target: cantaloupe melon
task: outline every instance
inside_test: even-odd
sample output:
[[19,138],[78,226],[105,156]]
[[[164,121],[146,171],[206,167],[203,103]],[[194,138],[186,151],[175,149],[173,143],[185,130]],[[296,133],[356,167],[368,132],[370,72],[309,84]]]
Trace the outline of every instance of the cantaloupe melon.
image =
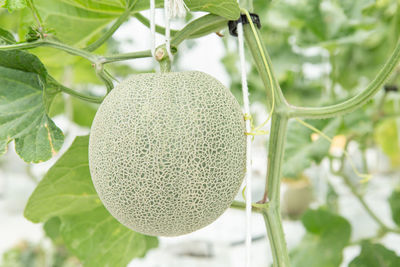
[[92,180],[101,200],[110,213],[120,222],[135,231],[149,235],[166,236],[177,236],[195,231],[215,221],[230,205],[238,191],[245,173],[246,142],[244,118],[239,105],[229,90],[214,78],[202,72],[172,72],[168,73],[134,75],[119,84],[106,98],[99,108],[92,125],[89,148],[89,163]]

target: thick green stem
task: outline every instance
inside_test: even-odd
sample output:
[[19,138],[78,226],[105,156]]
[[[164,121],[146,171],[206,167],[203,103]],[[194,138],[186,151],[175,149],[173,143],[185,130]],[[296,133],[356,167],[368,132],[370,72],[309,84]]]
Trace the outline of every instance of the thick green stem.
[[111,63],[114,62],[127,60],[132,59],[141,58],[152,57],[151,52],[150,50],[144,50],[146,51],[142,51],[127,53],[119,54],[107,56],[104,57],[105,60],[104,60],[103,64]]
[[59,87],[61,91],[68,94],[85,101],[93,103],[98,103],[98,104],[102,103],[102,102],[104,98],[102,97],[94,97],[82,94],[67,87],[63,86],[61,88],[61,86]]
[[280,192],[281,176],[288,119],[287,115],[289,107],[283,95],[278,82],[272,70],[272,64],[264,45],[259,31],[249,25],[244,25],[244,34],[246,43],[250,50],[263,83],[266,90],[268,108],[273,111],[271,120],[271,124],[267,168],[268,169],[264,197],[261,203],[268,203],[267,207],[263,208],[263,213],[274,260],[274,267],[289,267],[290,263],[282,225],[282,221],[280,213]]
[[[161,73],[171,72],[171,60],[168,53],[167,49],[165,45],[162,45],[158,47],[155,52],[155,59],[158,61],[160,68]],[[177,50],[172,47],[171,48],[171,53],[174,54],[175,54]]]
[[85,48],[85,50],[90,51],[94,51],[107,41],[115,32],[129,17],[131,12],[136,5],[137,1],[138,0],[136,0],[129,6],[126,9],[121,15],[109,29],[97,40]]
[[49,82],[51,82],[53,86],[57,87],[59,90],[63,92],[78,98],[85,101],[95,103],[100,103],[103,101],[104,97],[98,97],[86,95],[83,94],[73,90],[61,84],[53,78],[54,77],[49,76]]
[[[230,207],[231,208],[241,210],[245,210],[246,208],[246,203],[239,201],[233,201]],[[262,213],[263,211],[263,209],[267,209],[268,207],[267,203],[266,203],[262,206],[264,207],[260,207],[263,205],[257,204],[253,204],[252,208],[252,212],[258,213]]]
[[114,87],[111,77],[106,72],[103,65],[101,64],[100,64],[96,66],[96,73],[99,78],[103,81],[106,86],[107,90],[107,95]]
[[269,208],[264,210],[264,218],[271,246],[271,248],[274,260],[274,267],[288,267],[290,264],[286,243],[283,230],[280,212],[280,195],[281,173],[283,162],[288,118],[280,114],[275,113],[272,117],[271,126],[271,132],[269,141],[269,145],[267,175],[267,179],[263,201],[268,201],[269,205]]
[[38,47],[43,46],[45,46],[61,50],[70,54],[82,57],[94,63],[98,61],[100,57],[97,55],[95,55],[81,49],[75,48],[65,44],[58,42],[45,39],[46,40],[39,40],[34,42],[26,43],[21,43],[17,44],[7,45],[0,46],[0,50],[7,50],[26,49]]
[[286,132],[287,128],[288,118],[280,114],[275,113],[272,117],[270,135],[267,168],[267,182],[265,188],[265,192],[263,201],[268,201],[274,205],[279,206],[280,200],[280,191],[281,175],[284,156],[285,143],[286,139]]
[[[257,43],[257,39],[252,30],[249,24],[247,24],[243,27],[246,43],[249,48],[251,52],[256,65],[258,71],[265,87],[267,96],[267,105],[270,110],[272,106],[272,102],[273,96],[275,99],[275,105],[277,109],[281,109],[285,111],[288,105],[283,95],[278,82],[272,70],[272,64],[267,51],[263,45],[262,48],[267,61],[268,66],[265,66],[263,61],[261,52]],[[272,73],[272,88],[271,85],[271,81],[269,77],[267,69],[270,69]],[[259,30],[255,30],[259,40],[263,43]]]
[[315,119],[324,118],[328,118],[337,116],[345,114],[355,110],[363,105],[368,101],[381,89],[385,82],[398,65],[400,61],[400,40],[399,40],[394,51],[388,60],[383,67],[372,81],[367,87],[367,88],[358,94],[351,98],[341,103],[329,106],[323,107],[314,108],[298,107],[293,106],[289,114],[290,117],[297,117]]
[[282,225],[280,211],[279,207],[275,206],[271,206],[271,207],[263,212],[264,219],[266,226],[268,236],[273,257],[273,267],[289,267],[290,263],[285,239]]

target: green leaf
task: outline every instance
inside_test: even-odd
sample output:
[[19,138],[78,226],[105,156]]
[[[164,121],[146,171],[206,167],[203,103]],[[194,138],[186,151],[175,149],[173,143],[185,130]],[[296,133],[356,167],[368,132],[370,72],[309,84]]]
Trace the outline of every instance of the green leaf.
[[0,51],[0,66],[6,68],[17,70],[29,73],[37,74],[41,80],[35,83],[44,83],[46,80],[47,72],[44,66],[37,57],[29,53],[21,51]]
[[16,10],[22,9],[26,7],[27,5],[26,0],[3,0],[1,1],[0,2],[0,7],[2,7],[7,8],[10,13]]
[[0,156],[6,153],[7,151],[7,141],[1,140],[0,141]]
[[202,11],[209,12],[213,14],[221,16],[231,20],[235,20],[239,18],[240,14],[240,9],[238,4],[236,0],[185,0],[186,4],[191,11]]
[[350,262],[349,267],[395,267],[400,266],[400,257],[396,255],[396,253],[388,249],[380,244],[373,244],[366,241],[362,243],[362,249],[360,255],[358,256]]
[[46,88],[47,72],[43,65],[36,56],[22,51],[0,51],[0,151],[4,151],[4,145],[15,138],[16,151],[25,162],[41,162],[49,159],[61,148],[64,138],[61,131],[48,116],[46,112],[46,107],[51,101],[46,94]]
[[[285,158],[283,168],[283,176],[287,178],[296,178],[307,168],[311,166],[312,162],[320,162],[328,153],[331,143],[320,136],[316,141],[312,141],[311,136],[314,132],[304,126],[295,120],[289,122],[287,140],[285,151]],[[328,136],[332,137],[336,134],[341,122],[340,117],[332,120],[320,121],[314,126],[319,129]]]
[[74,97],[70,97],[67,101],[70,103],[64,103],[64,100],[61,95],[57,95],[57,98],[53,102],[50,108],[49,115],[54,116],[65,112],[65,105],[72,104],[72,121],[80,126],[86,127],[90,127],[92,123],[98,107],[98,105],[90,103]]
[[92,126],[91,125],[97,110],[96,106],[78,99],[74,98],[72,98],[73,111],[72,118],[74,122],[81,126],[88,127]]
[[376,142],[380,147],[385,154],[389,157],[391,162],[393,166],[400,166],[400,145],[398,141],[398,133],[397,124],[395,119],[388,119],[379,124],[375,129],[375,133],[374,138]]
[[[67,0],[63,1],[43,0],[35,0],[35,6],[40,14],[45,27],[54,31],[56,37],[65,43],[82,47],[94,36],[107,26],[112,21],[120,15],[124,10],[122,6],[109,5],[110,1],[106,1],[106,4],[103,4],[99,1],[79,1]],[[24,35],[27,33],[22,31],[35,22],[27,10],[22,15],[23,24],[21,24],[21,30],[20,35]]]
[[17,43],[13,35],[9,32],[8,31],[1,28],[0,29],[0,45],[4,45]]
[[34,222],[41,222],[46,221],[44,228],[47,235],[54,240],[61,237],[67,248],[81,260],[84,266],[91,267],[103,266],[124,267],[130,262],[132,258],[144,256],[148,250],[158,245],[157,237],[150,237],[132,231],[121,224],[111,216],[101,203],[96,193],[91,180],[88,163],[88,136],[77,137],[66,153],[58,160],[41,181],[29,199],[24,213],[25,217]]
[[47,115],[45,115],[34,130],[23,136],[15,139],[15,148],[17,152],[25,161],[30,162],[38,162],[42,159],[49,159],[51,156],[56,154],[58,150],[62,147],[64,136],[62,132]]
[[392,214],[392,218],[395,223],[400,226],[400,188],[395,189],[389,198],[389,202]]
[[351,227],[348,221],[342,217],[321,209],[317,210],[310,210],[305,213],[302,219],[302,222],[307,232],[297,248],[291,253],[292,265],[294,267],[322,267],[338,267],[342,260],[342,251],[349,243],[351,231]]
[[134,258],[139,257],[143,257],[148,250],[158,246],[158,241],[156,237],[147,236],[134,232],[121,224],[109,214],[105,208],[102,206],[87,212],[75,215],[66,216],[62,216],[61,234],[66,244],[67,248],[73,252],[83,263],[85,267],[111,266],[116,267],[124,267]]
[[25,208],[24,214],[26,218],[34,222],[43,222],[55,216],[74,214],[91,210],[102,205],[93,186],[88,165],[88,136],[77,137],[69,149],[55,164],[47,173],[31,195]]
[[55,241],[60,237],[60,233],[61,221],[59,217],[53,217],[44,223],[43,228],[47,237],[48,237],[54,241]]

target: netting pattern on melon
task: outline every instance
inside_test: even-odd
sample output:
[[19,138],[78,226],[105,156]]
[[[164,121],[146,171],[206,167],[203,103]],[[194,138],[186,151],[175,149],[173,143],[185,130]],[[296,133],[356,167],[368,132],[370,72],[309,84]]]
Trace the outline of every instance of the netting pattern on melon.
[[132,76],[118,85],[107,97],[101,105],[94,120],[91,131],[89,149],[89,164],[93,182],[101,200],[112,215],[125,225],[135,231],[149,235],[174,236],[189,233],[208,225],[219,217],[229,206],[240,187],[245,171],[246,141],[244,119],[239,105],[229,90],[211,76],[201,72],[177,72],[160,74],[141,74]]

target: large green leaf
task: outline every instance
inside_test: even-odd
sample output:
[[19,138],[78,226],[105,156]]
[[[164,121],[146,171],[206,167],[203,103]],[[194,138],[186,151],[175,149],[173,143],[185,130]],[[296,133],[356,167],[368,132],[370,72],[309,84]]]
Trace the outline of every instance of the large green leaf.
[[126,5],[127,0],[63,0],[63,1],[75,6],[88,10],[96,12],[101,12],[114,13],[119,14],[117,13],[123,12],[123,10]]
[[24,212],[26,218],[34,222],[43,222],[52,217],[70,214],[74,214],[91,210],[102,205],[97,195],[92,183],[88,165],[88,135],[81,137],[77,137],[69,149],[56,163],[48,172],[36,188],[29,199]]
[[400,166],[400,145],[398,141],[398,133],[397,124],[395,119],[389,119],[383,121],[376,127],[375,132],[374,138],[376,142],[380,147],[385,154],[389,157],[393,166]]
[[111,266],[116,267],[124,267],[134,258],[139,257],[143,257],[148,250],[157,246],[158,242],[157,238],[143,235],[132,231],[121,224],[109,214],[107,210],[102,206],[87,212],[76,215],[62,216],[61,234],[67,246],[83,263],[85,267]]
[[58,217],[53,217],[45,222],[43,226],[43,229],[47,237],[48,237],[54,241],[52,242],[57,242],[60,236],[61,219]]
[[7,141],[3,140],[0,140],[0,155],[3,155],[7,150]]
[[400,257],[394,252],[390,250],[379,244],[373,244],[366,241],[362,243],[362,249],[360,254],[354,259],[350,262],[349,267],[396,267],[400,266]]
[[186,4],[191,11],[202,11],[209,12],[213,14],[221,16],[231,20],[235,20],[239,18],[240,12],[239,6],[236,0],[185,0]]
[[48,95],[46,86],[47,74],[46,70],[40,61],[34,55],[21,51],[0,51],[0,151],[5,151],[4,145],[15,138],[16,151],[25,162],[40,162],[50,159],[62,146],[64,137],[61,131],[48,116],[46,112],[46,108],[51,101],[54,94]]
[[91,125],[97,110],[96,106],[91,104],[75,98],[76,99],[71,99],[73,108],[72,119],[74,122],[81,126],[88,127],[92,126]]
[[342,260],[342,251],[349,243],[351,231],[351,227],[348,221],[342,217],[321,209],[317,210],[310,210],[305,213],[302,219],[302,222],[307,232],[298,246],[291,254],[292,266],[295,267],[322,267],[338,267]]
[[[330,147],[330,142],[321,137],[319,137],[316,141],[312,141],[311,136],[313,132],[298,122],[294,120],[289,122],[287,140],[285,151],[285,158],[283,168],[283,176],[289,178],[294,178],[299,176],[306,168],[310,167],[312,162],[320,162],[327,154]],[[341,122],[341,118],[337,118],[330,121],[321,121],[315,126],[327,135],[332,137],[336,134]]]
[[[45,27],[55,32],[55,36],[63,42],[73,45],[80,46],[85,46],[89,40],[107,26],[110,22],[116,18],[123,12],[124,8],[101,4],[100,2],[88,1],[86,6],[79,5],[76,1],[68,0],[52,1],[54,0],[35,0],[35,5],[42,18]],[[26,27],[31,25],[34,21],[28,10],[25,10],[21,17],[23,22],[21,25],[21,35],[25,34]],[[99,6],[100,4],[102,8],[94,9],[93,7]]]
[[77,137],[69,149],[48,172],[39,184],[31,196],[25,209],[25,217],[34,222],[46,222],[44,227],[47,235],[54,239],[58,239],[60,235],[67,248],[80,259],[84,265],[90,267],[105,266],[122,267],[127,265],[132,258],[144,256],[148,250],[159,245],[156,237],[149,237],[132,231],[121,224],[109,214],[101,203],[96,193],[91,180],[88,164],[88,136]]
[[[124,11],[126,6],[125,1],[119,0],[106,0],[108,1],[92,0],[87,1],[79,0],[63,0],[59,1],[47,0],[35,0],[35,5],[41,17],[46,28],[54,31],[57,38],[66,43],[79,46],[85,46],[91,38],[103,30],[111,22],[120,16]],[[239,6],[235,0],[186,0],[187,7],[193,11],[205,11],[231,19],[237,19],[240,13]],[[27,27],[35,23],[31,15],[29,10],[25,10],[21,17],[23,22],[21,25],[21,35],[24,35]],[[132,12],[139,12],[149,8],[149,0],[138,0]],[[163,1],[157,0],[156,7],[163,7]]]
[[13,11],[25,8],[27,5],[26,0],[0,0],[0,7],[2,7],[7,8],[9,12],[13,12]]
[[393,220],[396,224],[400,226],[400,188],[398,188],[394,190],[389,198],[389,202],[391,210]]
[[16,43],[16,41],[13,35],[9,32],[8,31],[1,28],[0,29],[0,45],[12,44]]

